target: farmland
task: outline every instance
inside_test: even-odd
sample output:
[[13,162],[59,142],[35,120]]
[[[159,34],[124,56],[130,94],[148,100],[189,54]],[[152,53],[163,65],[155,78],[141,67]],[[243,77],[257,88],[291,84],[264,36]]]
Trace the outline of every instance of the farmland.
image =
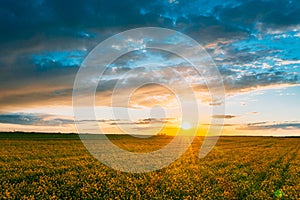
[[[90,155],[77,135],[55,134],[32,134],[0,133],[0,199],[130,199],[270,199],[300,199],[300,138],[247,137],[221,137],[212,151],[203,159],[198,159],[197,154],[203,138],[197,137],[186,153],[175,162],[158,171],[138,174],[126,173],[114,170],[102,164]],[[123,136],[114,136],[110,139],[120,147],[130,151],[144,152],[156,150],[167,144],[172,138],[168,136],[157,136],[147,140]]]

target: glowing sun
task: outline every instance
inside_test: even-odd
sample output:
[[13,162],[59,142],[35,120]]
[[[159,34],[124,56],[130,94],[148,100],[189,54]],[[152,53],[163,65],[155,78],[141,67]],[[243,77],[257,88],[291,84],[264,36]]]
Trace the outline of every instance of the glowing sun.
[[184,122],[181,124],[181,128],[185,130],[187,130],[191,128],[192,127],[190,123],[188,122]]

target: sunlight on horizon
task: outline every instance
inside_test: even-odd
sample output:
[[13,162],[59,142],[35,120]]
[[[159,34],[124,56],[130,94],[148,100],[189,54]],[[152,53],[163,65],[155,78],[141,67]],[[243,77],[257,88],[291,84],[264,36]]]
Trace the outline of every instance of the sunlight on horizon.
[[185,130],[188,130],[192,128],[192,125],[188,122],[184,122],[181,124],[181,128]]

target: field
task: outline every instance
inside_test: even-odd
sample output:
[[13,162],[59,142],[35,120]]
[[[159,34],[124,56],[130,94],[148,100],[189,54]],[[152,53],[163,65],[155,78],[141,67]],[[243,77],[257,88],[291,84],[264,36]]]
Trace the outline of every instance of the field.
[[[92,157],[83,145],[77,135],[63,135],[17,134],[1,133],[0,138],[0,199],[142,199],[300,199],[300,138],[245,137],[221,137],[213,150],[208,156],[202,159],[196,157],[203,138],[197,137],[187,152],[174,163],[158,171],[139,174],[124,173],[111,169]],[[171,138],[167,136],[158,136],[146,141],[123,136],[115,136],[110,139],[122,148],[132,151],[146,151],[158,149],[169,142]]]

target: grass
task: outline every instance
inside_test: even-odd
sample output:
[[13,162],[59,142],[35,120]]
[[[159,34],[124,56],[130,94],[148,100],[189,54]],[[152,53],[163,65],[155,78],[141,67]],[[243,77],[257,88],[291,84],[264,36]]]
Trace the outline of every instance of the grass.
[[[111,169],[92,157],[81,142],[77,134],[37,134],[15,133],[0,133],[0,199],[142,199],[300,199],[300,156],[299,152],[300,146],[300,138],[245,137],[221,137],[216,145],[209,155],[202,159],[196,157],[203,138],[197,137],[185,154],[172,164],[158,171],[140,174],[125,173]],[[144,152],[158,149],[167,144],[173,138],[166,136],[159,136],[148,139],[135,139],[130,136],[109,136],[113,143],[129,151]]]

